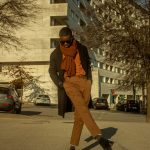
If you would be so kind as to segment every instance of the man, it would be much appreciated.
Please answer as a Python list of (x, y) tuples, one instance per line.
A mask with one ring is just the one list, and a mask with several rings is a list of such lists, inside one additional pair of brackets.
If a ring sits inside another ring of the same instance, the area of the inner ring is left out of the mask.
[(88, 109), (89, 99), (90, 101), (91, 86), (92, 78), (90, 64), (90, 59), (88, 53), (87, 48), (74, 39), (72, 32), (68, 27), (65, 27), (60, 30), (59, 34), (60, 38), (60, 45), (51, 53), (50, 60), (50, 65), (49, 70), (50, 76), (51, 78), (58, 88), (58, 114), (64, 117), (64, 113), (70, 111), (71, 111), (72, 107), (71, 106), (71, 101), (75, 109), (74, 116), (74, 124), (72, 132), (72, 134), (70, 142), (71, 146), (70, 145), (70, 150), (75, 150), (75, 146), (78, 146), (83, 126), (85, 124), (87, 128), (90, 132), (93, 137), (93, 138), (97, 139), (101, 146), (105, 148), (110, 148), (113, 143), (113, 142), (102, 137), (101, 132), (101, 131), (97, 125), (92, 117), (90, 112)]

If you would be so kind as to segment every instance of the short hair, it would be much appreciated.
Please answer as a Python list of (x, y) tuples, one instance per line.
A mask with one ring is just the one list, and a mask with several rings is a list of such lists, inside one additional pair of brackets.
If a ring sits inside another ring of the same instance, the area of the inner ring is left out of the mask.
[(70, 28), (66, 27), (64, 27), (60, 30), (59, 35), (60, 36), (68, 36), (68, 35), (72, 36), (72, 32)]

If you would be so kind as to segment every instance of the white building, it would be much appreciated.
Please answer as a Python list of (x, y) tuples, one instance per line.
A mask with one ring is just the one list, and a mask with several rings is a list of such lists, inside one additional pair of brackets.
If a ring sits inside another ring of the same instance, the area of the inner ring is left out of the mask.
[[(67, 0), (69, 1), (63, 0), (38, 0), (39, 6), (44, 9), (41, 10), (43, 11), (38, 14), (37, 13), (37, 18), (36, 23), (30, 23), (28, 27), (24, 29), (20, 30), (19, 30), (17, 34), (20, 39), (26, 39), (25, 43), (28, 49), (22, 49), (21, 51), (17, 51), (14, 49), (7, 51), (4, 49), (0, 49), (0, 61), (2, 68), (1, 72), (2, 70), (3, 72), (3, 66), (8, 65), (18, 64), (23, 65), (27, 68), (27, 70), (31, 72), (31, 75), (34, 75), (35, 77), (39, 77), (39, 81), (43, 82), (44, 83), (40, 83), (40, 88), (44, 89), (47, 94), (49, 94), (51, 99), (52, 103), (57, 103), (57, 90), (55, 86), (51, 80), (49, 76), (48, 70), (49, 66), (49, 60), (50, 54), (58, 43), (59, 33), (60, 29), (65, 26), (68, 25), (71, 29), (75, 31), (76, 29), (81, 30), (83, 26), (87, 25), (86, 24), (86, 21), (83, 14), (81, 10), (82, 10), (86, 9), (86, 5), (89, 5), (88, 1), (84, 0)], [(32, 90), (25, 91), (25, 96), (26, 96), (34, 90), (30, 89)], [(30, 100), (30, 98), (25, 97), (24, 100)], [(3, 78), (2, 75), (1, 78)], [(37, 94), (39, 94), (38, 91)]]
[[(7, 51), (3, 49), (0, 49), (0, 62), (3, 68), (4, 65), (17, 64), (23, 65), (28, 69), (26, 70), (32, 69), (31, 74), (35, 76), (39, 76), (39, 80), (41, 81), (40, 87), (44, 89), (46, 93), (50, 95), (52, 103), (57, 103), (57, 89), (54, 84), (51, 80), (49, 76), (48, 70), (49, 66), (49, 57), (51, 53), (58, 43), (59, 33), (60, 29), (66, 25), (70, 27), (73, 31), (82, 30), (82, 27), (86, 26), (87, 21), (88, 17), (84, 16), (83, 12), (86, 8), (86, 6), (90, 4), (90, 0), (38, 0), (40, 6), (45, 9), (41, 12), (39, 12), (38, 17), (36, 21), (38, 23), (30, 23), (29, 27), (25, 29), (18, 31), (18, 35), (22, 40), (22, 38), (26, 39), (26, 44), (29, 49), (22, 49), (22, 51), (18, 51), (14, 50)], [(104, 52), (98, 49), (97, 52), (99, 54), (94, 56), (96, 60), (95, 66), (93, 69), (93, 79), (92, 94), (92, 98), (102, 96), (106, 98), (110, 101), (111, 97), (111, 92), (116, 86), (120, 81), (116, 78), (120, 75), (124, 75), (122, 74), (126, 73), (117, 66), (106, 64), (99, 60), (103, 60), (105, 56)], [(116, 91), (115, 99), (119, 99), (117, 98), (121, 95), (125, 95), (128, 99), (132, 96), (132, 92), (126, 92), (128, 93)], [(26, 91), (24, 96), (28, 95), (32, 90)], [(29, 99), (23, 98), (26, 100), (31, 100)], [(79, 39), (81, 37), (76, 37)]]
[[(101, 97), (107, 98), (110, 104), (113, 102), (111, 101), (117, 102), (119, 98), (133, 99), (133, 91), (123, 91), (115, 90), (123, 79), (123, 76), (125, 76), (127, 71), (120, 67), (126, 62), (112, 64), (104, 62), (105, 57), (107, 54), (107, 46), (105, 47), (101, 47), (97, 49), (92, 49), (93, 53), (91, 55), (92, 60), (93, 64), (93, 73), (96, 78), (97, 78), (98, 82), (93, 83), (95, 84), (94, 87), (97, 87), (97, 91), (100, 93), (93, 93), (93, 96), (97, 95), (96, 96), (98, 97), (103, 96)], [(140, 6), (133, 2), (128, 1), (129, 3), (128, 7), (133, 9), (134, 10), (134, 14), (133, 11), (128, 10), (127, 13), (129, 13), (129, 17), (134, 17), (135, 14), (142, 14), (140, 13), (144, 11), (143, 10)], [(108, 16), (108, 14), (106, 15), (106, 12), (99, 11), (98, 7), (96, 6), (103, 6), (107, 0), (101, 0), (99, 1), (95, 0), (91, 0), (91, 5), (95, 10), (96, 12), (101, 13), (101, 17), (102, 16)], [(112, 10), (108, 7), (107, 9), (110, 15), (110, 13), (111, 13), (113, 17), (110, 21), (112, 22), (114, 21), (113, 27), (120, 28), (121, 28), (121, 26), (117, 27), (117, 20), (119, 23), (119, 19), (121, 19), (121, 15), (117, 14), (118, 13), (114, 11), (116, 10)], [(137, 28), (141, 26), (144, 21), (145, 24), (146, 20), (144, 18), (141, 22), (140, 17), (139, 20), (136, 20), (135, 25), (136, 29)], [(142, 91), (140, 90), (138, 91), (136, 91), (136, 99), (140, 100), (144, 99), (142, 97)], [(116, 2), (118, 1), (114, 1), (113, 0), (111, 1)], [(120, 4), (119, 7), (122, 7)]]

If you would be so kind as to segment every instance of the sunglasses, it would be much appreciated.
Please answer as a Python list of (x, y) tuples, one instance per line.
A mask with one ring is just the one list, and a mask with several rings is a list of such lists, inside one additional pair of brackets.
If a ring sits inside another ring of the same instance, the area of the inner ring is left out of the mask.
[(74, 39), (69, 39), (71, 40), (61, 41), (60, 40), (60, 44), (63, 45), (66, 43), (68, 44), (72, 44), (73, 40)]

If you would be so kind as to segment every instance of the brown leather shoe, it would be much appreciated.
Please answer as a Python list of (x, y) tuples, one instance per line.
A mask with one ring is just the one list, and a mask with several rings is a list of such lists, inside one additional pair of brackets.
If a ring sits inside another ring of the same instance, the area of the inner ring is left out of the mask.
[(75, 146), (70, 146), (70, 149), (68, 150), (75, 150)]

